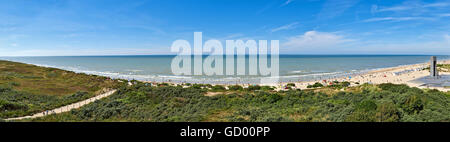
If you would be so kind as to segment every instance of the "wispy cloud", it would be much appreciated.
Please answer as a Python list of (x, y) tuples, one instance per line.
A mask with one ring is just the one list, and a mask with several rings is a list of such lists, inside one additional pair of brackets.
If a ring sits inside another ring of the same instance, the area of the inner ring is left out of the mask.
[(440, 2), (438, 3), (430, 3), (426, 4), (414, 3), (403, 3), (405, 4), (389, 7), (384, 7), (378, 8), (378, 7), (374, 10), (372, 7), (371, 11), (374, 12), (396, 12), (410, 10), (414, 10), (428, 8), (434, 8), (445, 7), (450, 6), (450, 3), (444, 2)]
[(423, 7), (445, 7), (450, 6), (450, 3), (446, 3), (443, 2), (439, 3), (433, 3), (424, 5)]
[(401, 21), (418, 20), (430, 20), (433, 18), (419, 17), (379, 17), (375, 18), (372, 18), (364, 20), (362, 21), (365, 22), (373, 22), (388, 21), (392, 21), (396, 22)]
[(284, 47), (299, 51), (307, 49), (333, 48), (347, 42), (353, 41), (353, 40), (345, 38), (344, 36), (335, 34), (335, 33), (320, 32), (314, 31), (309, 31), (305, 33), (304, 34), (291, 37), (283, 44)]
[(394, 11), (402, 11), (412, 9), (415, 7), (407, 6), (394, 6), (396, 7), (392, 7), (382, 8), (378, 9), (377, 12), (381, 12)]
[(281, 6), (285, 6), (293, 2), (295, 0), (288, 0), (284, 2)]
[(358, 0), (330, 0), (326, 1), (322, 8), (321, 12), (318, 14), (318, 18), (321, 19), (328, 19), (333, 18), (340, 15), (348, 9), (355, 5), (360, 1)]
[(293, 22), (295, 23), (286, 24), (288, 25), (283, 25), (283, 26), (272, 29), (271, 28), (271, 32), (275, 32), (279, 31), (284, 30), (294, 29), (299, 23), (300, 22)]
[(450, 17), (450, 13), (445, 13), (441, 14), (436, 15), (439, 17)]
[[(388, 53), (395, 54), (450, 54), (450, 50), (448, 50), (448, 46), (450, 45), (450, 39), (443, 39), (445, 40), (440, 40), (424, 42), (419, 41), (415, 42), (401, 43), (390, 43), (381, 41), (381, 42), (370, 44), (361, 44), (359, 47), (360, 52), (364, 52), (378, 54)], [(450, 37), (443, 37), (446, 38), (450, 38)], [(447, 36), (449, 35), (444, 35)]]
[(445, 33), (444, 38), (448, 43), (450, 43), (450, 35), (446, 34)]

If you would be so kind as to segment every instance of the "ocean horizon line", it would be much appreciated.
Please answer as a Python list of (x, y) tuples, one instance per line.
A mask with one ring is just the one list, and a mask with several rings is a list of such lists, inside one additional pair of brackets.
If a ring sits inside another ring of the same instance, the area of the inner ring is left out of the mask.
[[(449, 55), (445, 54), (279, 54), (279, 56), (450, 56), (450, 53)], [(159, 54), (139, 55), (135, 55), (131, 54), (129, 55), (47, 55), (39, 56), (41, 55), (32, 56), (0, 56), (1, 57), (127, 57), (152, 56), (179, 56), (176, 54)], [(208, 54), (202, 54), (202, 56), (211, 56)], [(244, 54), (245, 56), (250, 55), (255, 55), (253, 54)], [(265, 54), (269, 56), (273, 54)], [(222, 55), (227, 57), (227, 54)], [(238, 56), (236, 55), (234, 54), (234, 56)], [(190, 55), (193, 56), (195, 55)]]

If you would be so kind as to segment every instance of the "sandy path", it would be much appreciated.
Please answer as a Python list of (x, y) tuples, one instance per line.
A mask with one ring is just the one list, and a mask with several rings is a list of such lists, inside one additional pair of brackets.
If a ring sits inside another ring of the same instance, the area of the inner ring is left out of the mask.
[[(75, 103), (58, 108), (52, 110), (48, 110), (48, 114), (46, 115), (56, 114), (70, 111), (73, 109), (79, 108), (87, 104), (91, 103), (95, 101), (109, 96), (115, 93), (118, 90), (112, 90), (107, 92), (85, 100)], [(39, 113), (30, 116), (26, 116), (20, 117), (4, 119), (7, 121), (16, 120), (41, 117), (45, 116), (43, 111)]]

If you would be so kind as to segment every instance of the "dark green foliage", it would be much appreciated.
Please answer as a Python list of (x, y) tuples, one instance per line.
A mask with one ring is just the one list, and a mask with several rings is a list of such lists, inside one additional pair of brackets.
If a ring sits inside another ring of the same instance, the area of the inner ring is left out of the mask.
[(294, 87), (297, 86), (293, 83), (288, 83), (287, 86), (290, 87)]
[(403, 108), (403, 110), (409, 114), (416, 114), (423, 110), (424, 106), (424, 102), (420, 96), (416, 95), (410, 95), (412, 96), (407, 96), (406, 100), (400, 102), (401, 108)]
[(260, 90), (265, 91), (271, 91), (275, 89), (274, 87), (268, 86), (261, 86)]
[(191, 86), (191, 88), (198, 89), (202, 89), (203, 85), (199, 84), (195, 84)]
[(377, 107), (376, 103), (372, 100), (366, 100), (356, 105), (356, 109), (358, 110), (367, 111), (373, 111), (377, 109)]
[(243, 87), (239, 85), (232, 85), (228, 86), (229, 90), (234, 91), (242, 91), (243, 89)]
[(259, 90), (261, 89), (261, 86), (257, 85), (252, 85), (248, 86), (249, 87), (245, 89), (248, 91), (252, 91)]
[(93, 97), (93, 95), (86, 92), (78, 92), (74, 94), (70, 95), (63, 96), (41, 95), (30, 94), (30, 93), (20, 91), (16, 91), (8, 87), (0, 86), (0, 118), (6, 118), (23, 116), (28, 115), (46, 110), (48, 110), (79, 101)]
[(351, 86), (350, 85), (350, 82), (345, 81), (343, 82), (334, 81), (332, 85), (328, 85), (327, 87), (330, 87), (336, 89), (341, 89), (347, 87)]
[(307, 88), (316, 88), (323, 87), (323, 84), (322, 84), (318, 82), (316, 82), (316, 83), (312, 85), (308, 85)]
[(219, 85), (214, 85), (216, 86), (212, 86), (212, 88), (211, 88), (213, 92), (217, 92), (224, 91), (227, 89), (223, 86)]
[(400, 115), (401, 117), (400, 110), (399, 112), (396, 106), (391, 102), (387, 102), (380, 104), (378, 108), (377, 106), (376, 120), (379, 122), (398, 122), (400, 119)]
[(389, 83), (385, 83), (387, 84), (380, 84), (379, 87), (383, 90), (392, 91), (390, 92), (399, 93), (404, 93), (409, 90), (409, 87), (406, 85), (400, 85)]

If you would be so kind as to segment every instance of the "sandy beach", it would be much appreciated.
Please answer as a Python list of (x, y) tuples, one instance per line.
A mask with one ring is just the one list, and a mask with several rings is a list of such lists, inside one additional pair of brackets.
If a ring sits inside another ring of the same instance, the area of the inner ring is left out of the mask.
[[(320, 80), (304, 82), (296, 82), (296, 88), (302, 89), (306, 89), (308, 85), (311, 85), (317, 82), (319, 82), (325, 85), (326, 84), (333, 81), (340, 81), (338, 82), (346, 81), (350, 82), (352, 86), (358, 85), (354, 83), (362, 84), (366, 83), (373, 84), (389, 83), (398, 84), (406, 84), (411, 87), (425, 88), (436, 89), (442, 91), (450, 91), (450, 88), (438, 87), (434, 87), (420, 86), (423, 84), (414, 82), (412, 81), (419, 78), (425, 77), (430, 75), (429, 70), (425, 70), (423, 69), (429, 67), (429, 63), (419, 63), (421, 64), (406, 65), (388, 68), (381, 69), (368, 72), (368, 73), (356, 76), (352, 76), (343, 78), (334, 78), (326, 80)], [(438, 62), (438, 64), (450, 64), (450, 60), (443, 60)], [(282, 89), (288, 83), (276, 84), (278, 89)], [(442, 75), (450, 75), (450, 72), (438, 72)], [(270, 84), (273, 86), (275, 84)]]
[[(428, 62), (427, 63), (423, 63), (408, 65), (403, 65), (394, 67), (386, 68), (370, 71), (366, 73), (358, 75), (344, 77), (334, 78), (328, 78), (321, 80), (306, 81), (294, 82), (290, 82), (267, 84), (257, 84), (263, 86), (271, 86), (276, 87), (276, 90), (285, 90), (285, 86), (289, 83), (294, 83), (295, 85), (294, 89), (307, 89), (307, 86), (318, 82), (328, 86), (331, 82), (336, 81), (342, 82), (346, 81), (351, 83), (351, 86), (355, 86), (366, 83), (373, 84), (389, 83), (398, 84), (405, 84), (411, 87), (416, 87), (424, 89), (424, 88), (435, 89), (442, 91), (450, 91), (450, 88), (440, 87), (423, 86), (423, 83), (412, 82), (419, 78), (425, 77), (430, 75), (429, 70), (424, 69), (430, 66)], [(450, 64), (450, 60), (442, 60), (437, 62), (439, 64)], [(183, 83), (168, 82), (164, 82), (174, 85), (181, 85), (185, 87), (190, 87), (183, 85)], [(236, 84), (242, 86), (245, 88), (254, 84)], [(438, 72), (442, 75), (450, 75), (450, 72)], [(157, 84), (162, 82), (143, 81), (145, 82)], [(211, 84), (214, 85), (220, 85), (229, 86), (224, 84)]]

